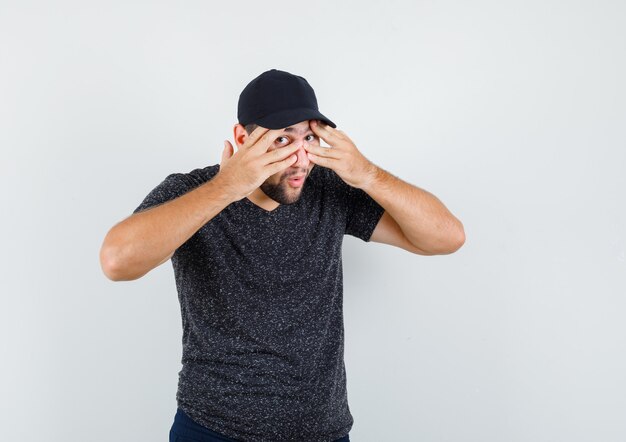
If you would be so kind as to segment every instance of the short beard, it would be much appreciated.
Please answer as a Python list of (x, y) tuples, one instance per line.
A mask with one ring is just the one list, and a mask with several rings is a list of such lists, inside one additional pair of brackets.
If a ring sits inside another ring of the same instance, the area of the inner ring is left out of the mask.
[(300, 191), (294, 194), (290, 194), (286, 188), (288, 185), (284, 179), (281, 179), (278, 183), (274, 184), (266, 181), (260, 186), (261, 190), (269, 197), (280, 204), (289, 205), (297, 202), (300, 198), (304, 185), (306, 185), (306, 178), (304, 183), (300, 190)]

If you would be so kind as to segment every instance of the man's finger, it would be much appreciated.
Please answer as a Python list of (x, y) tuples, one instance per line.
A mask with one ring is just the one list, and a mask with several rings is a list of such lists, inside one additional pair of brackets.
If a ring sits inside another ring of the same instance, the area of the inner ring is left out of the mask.
[(267, 152), (262, 155), (262, 158), (264, 158), (264, 164), (268, 164), (283, 160), (285, 158), (296, 153), (300, 147), (294, 143), (293, 144), (280, 148), (274, 150), (270, 152)]
[(246, 149), (254, 145), (269, 129), (261, 126), (257, 126), (247, 138), (245, 142), (243, 143), (242, 148)]
[(314, 133), (319, 136), (323, 139), (329, 144), (333, 144), (333, 142), (341, 138), (330, 126), (324, 125), (317, 120), (314, 120), (310, 126)]
[(232, 157), (234, 153), (234, 149), (231, 143), (227, 140), (225, 140), (224, 143), (224, 149), (222, 155), (222, 161), (223, 163)]
[(312, 145), (312, 144), (305, 147), (305, 150), (309, 153), (311, 153), (316, 156), (321, 157), (335, 159), (340, 159), (342, 152), (335, 149), (320, 146)]
[(335, 170), (335, 167), (341, 163), (341, 161), (337, 159), (333, 158), (319, 156), (311, 153), (307, 151), (307, 155), (310, 161), (317, 165)]
[(273, 144), (278, 135), (278, 134), (282, 133), (283, 129), (273, 129), (267, 131), (254, 145), (249, 148), (259, 150), (258, 154), (268, 151), (269, 147)]

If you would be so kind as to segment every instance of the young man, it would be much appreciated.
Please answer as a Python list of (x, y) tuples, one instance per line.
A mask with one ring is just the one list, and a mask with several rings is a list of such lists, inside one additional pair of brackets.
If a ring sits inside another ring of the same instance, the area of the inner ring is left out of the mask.
[[(234, 135), (237, 151), (226, 141), (220, 164), (172, 174), (152, 190), (130, 216), (113, 227), (106, 236), (100, 254), (103, 271), (112, 281), (136, 280), (171, 257), (182, 311), (183, 354), (176, 398), (178, 406), (169, 440), (226, 441), (348, 441), (353, 419), (348, 406), (344, 360), (342, 241), (346, 233), (364, 240), (389, 244), (422, 255), (454, 253), (464, 242), (463, 226), (436, 197), (387, 173), (366, 159), (347, 135), (319, 111), (315, 94), (305, 78), (272, 68), (248, 83), (240, 95)], [(330, 146), (322, 148), (321, 139)]]

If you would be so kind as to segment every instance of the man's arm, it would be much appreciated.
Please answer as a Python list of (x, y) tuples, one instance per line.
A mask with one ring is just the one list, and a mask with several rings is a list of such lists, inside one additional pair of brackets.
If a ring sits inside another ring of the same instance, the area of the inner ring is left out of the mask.
[(100, 261), (103, 271), (108, 278), (114, 281), (126, 281), (140, 278), (151, 270), (169, 259), (175, 251), (205, 224), (218, 214), (234, 200), (223, 185), (219, 173), (214, 178), (177, 198), (134, 214), (113, 226), (106, 235), (100, 251)]
[(448, 254), (452, 253), (459, 249), (465, 242), (465, 235), (462, 223), (455, 217), (451, 213), (437, 197), (390, 174), (372, 163), (372, 172), (367, 180), (363, 181), (361, 188), (386, 210), (373, 232), (370, 240), (400, 247), (417, 254), (427, 255)]
[(387, 211), (384, 211), (382, 216), (376, 226), (370, 237), (369, 241), (391, 245), (405, 250), (415, 254), (424, 255), (435, 255), (435, 253), (430, 253), (416, 247), (406, 238), (399, 225)]
[[(249, 136), (240, 134), (237, 153), (229, 141), (225, 140), (219, 172), (209, 181), (178, 197), (156, 206), (134, 214), (115, 225), (107, 234), (100, 251), (100, 263), (105, 274), (110, 280), (121, 281), (138, 279), (157, 266), (168, 260), (176, 250), (202, 227), (230, 204), (243, 198), (250, 194), (270, 176), (286, 169), (298, 159), (294, 154), (299, 147), (297, 144), (282, 149), (268, 150), (281, 130), (272, 130), (258, 126)], [(239, 124), (240, 132), (246, 132)]]
[(310, 125), (314, 133), (329, 144), (330, 148), (312, 145), (306, 146), (310, 160), (319, 165), (333, 170), (350, 186), (361, 189), (385, 209), (389, 216), (383, 214), (370, 239), (398, 246), (413, 252), (428, 255), (453, 253), (463, 245), (465, 238), (463, 226), (434, 195), (401, 180), (370, 162), (359, 150), (346, 133), (314, 119)]

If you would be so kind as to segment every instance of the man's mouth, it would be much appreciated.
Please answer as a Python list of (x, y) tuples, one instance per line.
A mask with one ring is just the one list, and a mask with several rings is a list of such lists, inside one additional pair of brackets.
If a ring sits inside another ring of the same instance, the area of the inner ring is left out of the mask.
[(298, 187), (302, 185), (305, 177), (305, 175), (302, 175), (298, 176), (293, 176), (289, 178), (288, 179), (289, 184), (294, 187)]

